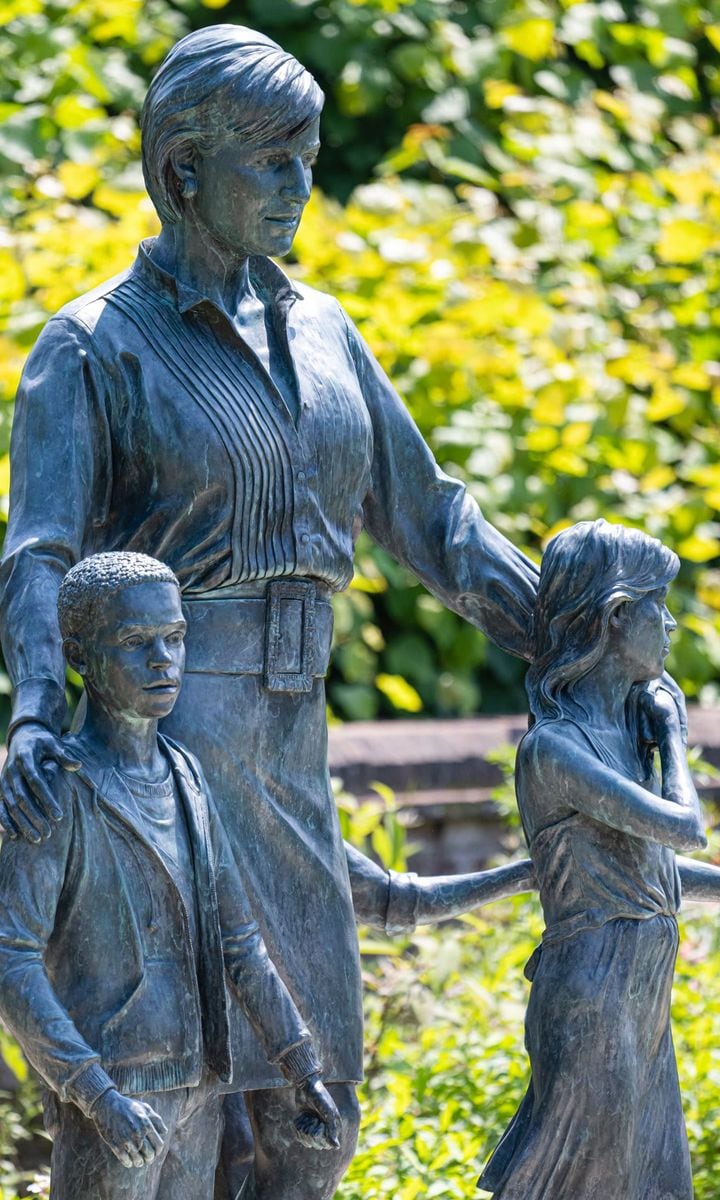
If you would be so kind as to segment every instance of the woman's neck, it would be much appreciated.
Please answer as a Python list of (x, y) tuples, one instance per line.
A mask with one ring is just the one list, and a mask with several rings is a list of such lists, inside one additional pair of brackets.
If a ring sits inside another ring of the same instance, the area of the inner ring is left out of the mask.
[(245, 298), (254, 297), (249, 271), (249, 259), (247, 255), (234, 256), (224, 247), (219, 246), (204, 228), (187, 219), (175, 225), (164, 225), (151, 250), (151, 257), (161, 268), (172, 274), (179, 283), (197, 292), (220, 307), (232, 318)]

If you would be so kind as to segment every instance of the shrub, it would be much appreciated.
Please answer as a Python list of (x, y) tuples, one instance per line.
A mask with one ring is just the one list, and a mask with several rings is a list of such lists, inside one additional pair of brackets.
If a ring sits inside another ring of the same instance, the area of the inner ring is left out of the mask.
[[(720, 672), (720, 460), (717, 424), (720, 394), (718, 65), (719, 26), (690, 4), (539, 4), (532, 14), (516, 0), (468, 5), (462, 0), (254, 0), (115, 3), (111, 0), (9, 0), (0, 7), (3, 28), (0, 146), (0, 491), (6, 493), (12, 401), (22, 363), (42, 324), (60, 304), (129, 264), (138, 240), (156, 230), (155, 216), (141, 189), (136, 114), (148, 77), (171, 42), (192, 25), (228, 19), (260, 23), (316, 70), (329, 95), (324, 122), (328, 146), (317, 173), (323, 187), (347, 204), (317, 194), (299, 233), (294, 271), (345, 302), (401, 392), (442, 465), (465, 480), (489, 518), (536, 558), (548, 536), (568, 521), (601, 515), (639, 525), (669, 541), (685, 564), (673, 595), (681, 622), (671, 666), (690, 695), (716, 699)], [(329, 692), (332, 709), (344, 718), (420, 713), (448, 715), (523, 708), (522, 667), (494, 649), (413, 583), (405, 571), (362, 541), (354, 588), (337, 601), (337, 641)]]

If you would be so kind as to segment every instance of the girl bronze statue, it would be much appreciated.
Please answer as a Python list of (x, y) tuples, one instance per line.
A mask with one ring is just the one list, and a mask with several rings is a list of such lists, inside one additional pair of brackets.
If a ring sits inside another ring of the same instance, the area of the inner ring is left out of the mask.
[[(516, 781), (518, 805), (536, 873), (546, 925), (541, 944), (525, 969), (532, 986), (526, 1021), (526, 1043), (533, 1075), (524, 1100), (479, 1181), (498, 1200), (692, 1200), (692, 1180), (670, 1026), (670, 999), (678, 939), (676, 917), (682, 890), (701, 899), (719, 895), (720, 870), (676, 858), (675, 851), (705, 846), (701, 811), (686, 759), (684, 709), (681, 698), (661, 677), (675, 623), (666, 606), (667, 589), (680, 567), (675, 554), (641, 532), (601, 521), (573, 526), (550, 542), (542, 563), (535, 619), (536, 657), (526, 679), (533, 725), (519, 748)], [(654, 748), (659, 752), (661, 778), (653, 771)]]

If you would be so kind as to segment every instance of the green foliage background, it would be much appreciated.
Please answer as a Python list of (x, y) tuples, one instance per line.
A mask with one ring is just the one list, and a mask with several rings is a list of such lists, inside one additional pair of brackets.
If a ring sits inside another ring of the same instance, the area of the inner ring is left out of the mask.
[[(12, 402), (23, 361), (46, 318), (66, 301), (129, 264), (137, 241), (157, 229), (138, 171), (137, 113), (149, 76), (171, 43), (189, 29), (218, 20), (242, 21), (271, 33), (314, 71), (328, 94), (318, 186), (297, 240), (291, 270), (340, 297), (384, 364), (446, 469), (464, 478), (490, 519), (537, 558), (546, 539), (566, 522), (602, 515), (640, 525), (678, 550), (684, 565), (673, 597), (681, 625), (670, 665), (689, 694), (716, 700), (720, 678), (720, 136), (720, 8), (709, 0), (204, 0), (0, 0), (0, 493), (7, 495)], [(540, 930), (537, 903), (531, 899), (497, 907), (457, 928), (419, 934), (405, 943), (366, 942), (368, 1075), (361, 1149), (341, 1190), (344, 1199), (474, 1196), (477, 1170), (515, 1107), (526, 1081), (521, 1028), (527, 989), (521, 971)], [(337, 601), (337, 645), (329, 699), (344, 719), (414, 712), (446, 714), (523, 709), (522, 670), (441, 607), (381, 553), (362, 541), (354, 587)], [(675, 996), (675, 1024), (699, 1200), (717, 1198), (720, 1062), (720, 948), (712, 923), (687, 917)], [(401, 866), (404, 840), (393, 817), (347, 804), (347, 832)], [(0, 1195), (11, 1200), (14, 1148), (37, 1103), (31, 1087), (15, 1105), (0, 1104)]]
[[(685, 564), (673, 595), (681, 626), (670, 665), (689, 694), (715, 700), (720, 676), (720, 439), (716, 428), (720, 403), (720, 146), (720, 10), (716, 0), (601, 0), (147, 0), (0, 0), (0, 492), (6, 492), (12, 401), (22, 363), (44, 321), (60, 304), (129, 264), (137, 241), (157, 228), (138, 173), (137, 112), (149, 75), (170, 44), (190, 27), (224, 19), (259, 25), (312, 67), (328, 94), (317, 192), (298, 235), (291, 270), (343, 300), (392, 377), (445, 468), (464, 478), (491, 520), (536, 558), (548, 536), (566, 522), (601, 515), (640, 525), (675, 547)], [(331, 707), (343, 719), (416, 712), (445, 715), (523, 709), (522, 669), (442, 608), (383, 554), (362, 542), (354, 587), (338, 601), (335, 665), (329, 688)]]

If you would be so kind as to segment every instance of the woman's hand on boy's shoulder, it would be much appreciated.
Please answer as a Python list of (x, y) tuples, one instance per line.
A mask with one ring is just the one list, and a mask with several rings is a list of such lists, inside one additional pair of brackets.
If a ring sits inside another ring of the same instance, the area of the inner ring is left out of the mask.
[(10, 839), (21, 837), (30, 842), (38, 843), (52, 836), (53, 825), (62, 819), (64, 813), (53, 786), (51, 763), (70, 771), (79, 770), (80, 764), (68, 750), (62, 739), (40, 722), (26, 722), (16, 727), (12, 734), (0, 784), (0, 825)]

